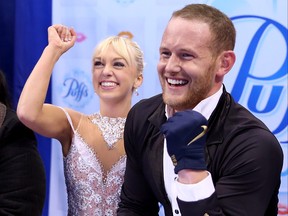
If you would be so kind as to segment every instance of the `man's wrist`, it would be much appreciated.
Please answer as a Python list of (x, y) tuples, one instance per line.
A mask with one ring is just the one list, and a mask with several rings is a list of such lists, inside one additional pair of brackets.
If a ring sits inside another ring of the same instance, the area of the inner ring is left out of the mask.
[(184, 184), (179, 182), (177, 177), (177, 179), (175, 181), (177, 197), (181, 200), (187, 202), (192, 202), (208, 198), (209, 197), (215, 192), (215, 190), (211, 174), (209, 171), (206, 171), (207, 175), (207, 177), (201, 181), (197, 183), (193, 184)]
[(178, 172), (178, 182), (182, 183), (183, 184), (195, 184), (201, 181), (207, 177), (208, 175), (207, 171), (205, 170), (197, 170), (183, 169)]

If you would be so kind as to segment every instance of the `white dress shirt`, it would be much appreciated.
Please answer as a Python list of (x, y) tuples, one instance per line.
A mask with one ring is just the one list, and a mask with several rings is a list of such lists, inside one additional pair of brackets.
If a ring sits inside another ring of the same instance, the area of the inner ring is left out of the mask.
[[(207, 170), (208, 176), (202, 181), (195, 184), (183, 184), (177, 181), (178, 175), (174, 173), (174, 166), (170, 157), (167, 151), (166, 139), (164, 140), (163, 163), (164, 177), (165, 187), (167, 194), (172, 206), (174, 216), (182, 216), (176, 199), (178, 197), (180, 200), (189, 202), (196, 201), (207, 198), (211, 196), (215, 190), (212, 179), (211, 175)], [(223, 91), (223, 87), (221, 87), (216, 93), (202, 101), (192, 110), (194, 110), (200, 113), (207, 119), (208, 119), (215, 108), (220, 98)], [(165, 109), (166, 111), (166, 116), (168, 119), (167, 109), (167, 105)]]

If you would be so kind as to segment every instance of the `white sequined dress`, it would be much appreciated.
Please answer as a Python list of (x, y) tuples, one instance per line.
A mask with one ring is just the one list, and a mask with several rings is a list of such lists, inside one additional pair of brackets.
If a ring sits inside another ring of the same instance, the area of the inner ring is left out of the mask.
[(123, 182), (126, 163), (126, 155), (121, 157), (114, 165), (108, 173), (105, 179), (101, 164), (93, 150), (88, 145), (74, 129), (69, 114), (65, 111), (66, 115), (73, 130), (74, 134), (68, 155), (64, 159), (64, 172), (68, 198), (68, 216), (112, 216), (116, 215), (117, 205), (118, 207), (120, 193)]

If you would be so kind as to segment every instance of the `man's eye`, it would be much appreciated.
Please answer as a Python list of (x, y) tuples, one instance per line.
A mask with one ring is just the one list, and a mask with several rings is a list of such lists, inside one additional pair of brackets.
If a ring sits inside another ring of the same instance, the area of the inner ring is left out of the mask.
[(189, 58), (193, 58), (193, 55), (187, 53), (183, 53), (182, 55), (181, 53), (182, 58), (187, 58), (185, 59)]
[(165, 58), (169, 58), (171, 54), (171, 53), (166, 51), (164, 52), (165, 51), (161, 52), (161, 56)]
[(187, 53), (183, 53), (182, 56), (184, 58), (191, 57), (193, 56)]

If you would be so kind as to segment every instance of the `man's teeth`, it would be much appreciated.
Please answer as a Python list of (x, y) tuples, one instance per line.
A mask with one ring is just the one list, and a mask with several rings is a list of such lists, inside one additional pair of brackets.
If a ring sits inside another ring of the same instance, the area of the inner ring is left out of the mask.
[(107, 87), (116, 86), (116, 83), (112, 82), (101, 82), (101, 85)]
[(176, 85), (183, 85), (187, 83), (187, 81), (181, 80), (170, 79), (168, 78), (167, 80), (169, 84)]

